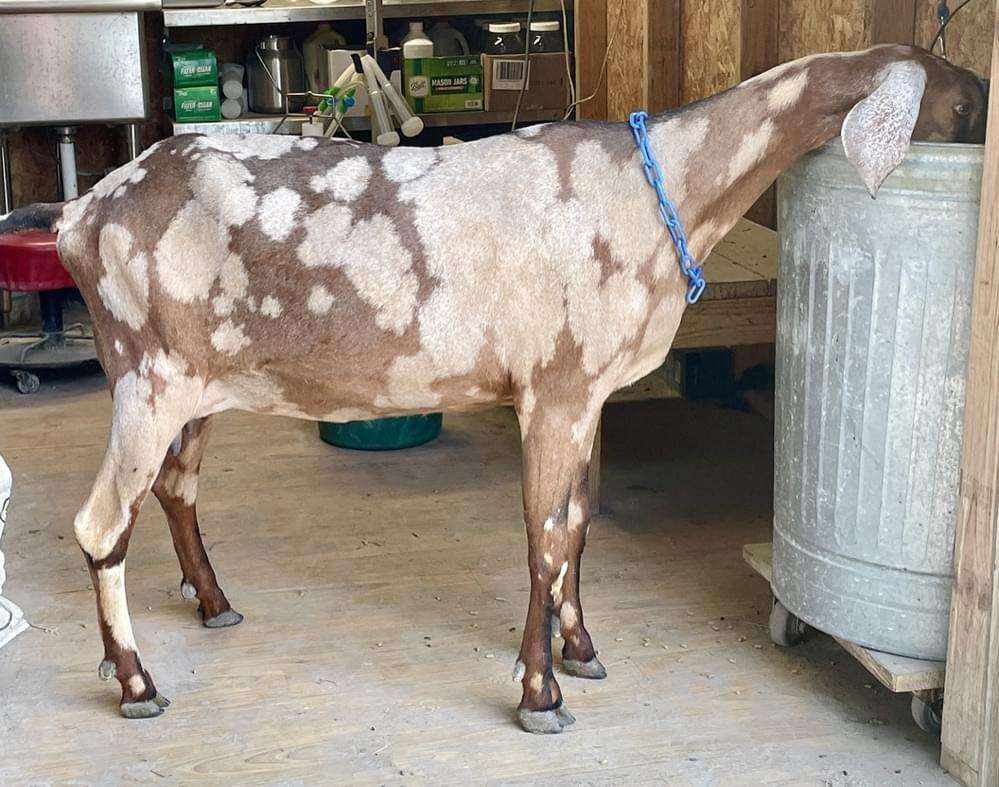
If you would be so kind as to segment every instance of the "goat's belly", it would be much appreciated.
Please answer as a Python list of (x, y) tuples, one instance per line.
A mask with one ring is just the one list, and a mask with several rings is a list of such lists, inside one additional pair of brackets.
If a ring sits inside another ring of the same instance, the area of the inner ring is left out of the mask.
[(385, 404), (383, 390), (367, 381), (343, 379), (337, 380), (321, 380), (304, 377), (289, 384), (288, 379), (260, 372), (238, 372), (210, 382), (206, 385), (196, 417), (203, 417), (228, 410), (235, 410), (330, 422), (342, 422), (447, 411), (466, 411), (511, 404), (511, 397), (504, 392), (476, 385), (470, 385), (464, 380), (442, 385), (435, 401), (409, 407)]

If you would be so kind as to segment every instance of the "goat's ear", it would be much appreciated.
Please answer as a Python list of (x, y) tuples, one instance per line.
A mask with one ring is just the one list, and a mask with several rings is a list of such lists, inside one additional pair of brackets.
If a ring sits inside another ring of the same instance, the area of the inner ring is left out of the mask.
[(871, 196), (875, 197), (882, 183), (903, 160), (909, 148), (912, 133), (918, 118), (926, 81), (925, 69), (917, 63), (901, 62), (887, 67), (880, 85), (865, 99), (856, 104), (848, 114), (842, 126), (841, 137), (847, 158), (857, 169)]

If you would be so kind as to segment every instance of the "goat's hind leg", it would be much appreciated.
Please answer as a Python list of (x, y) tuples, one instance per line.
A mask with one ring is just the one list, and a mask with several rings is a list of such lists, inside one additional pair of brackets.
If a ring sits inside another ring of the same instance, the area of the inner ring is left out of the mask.
[(169, 703), (158, 693), (151, 677), (141, 664), (129, 616), (124, 581), (124, 563), (131, 534), (141, 505), (150, 489), (170, 442), (193, 413), (199, 395), (191, 386), (182, 384), (155, 394), (150, 381), (132, 372), (116, 382), (113, 398), (113, 419), (108, 449), (90, 495), (75, 519), (74, 527), (77, 540), (85, 556), (97, 597), (98, 618), (104, 646), (104, 659), (99, 666), (99, 674), (105, 681), (115, 677), (121, 685), (120, 713), (127, 718), (143, 718), (159, 715)]
[(569, 548), (569, 567), (565, 578), (562, 604), (556, 611), (555, 621), (558, 621), (561, 635), (564, 641), (562, 666), (563, 672), (576, 677), (601, 680), (607, 676), (606, 670), (597, 657), (590, 635), (584, 625), (582, 605), (579, 596), (581, 559), (587, 535), (591, 514), (589, 499), (588, 469), (574, 483), (567, 516), (567, 525)]
[(204, 546), (199, 527), (196, 506), (200, 468), (211, 426), (210, 418), (194, 419), (186, 424), (167, 452), (152, 490), (159, 501), (167, 518), (182, 573), (181, 592), (186, 599), (198, 599), (203, 625), (211, 629), (235, 625), (243, 621), (243, 616), (232, 608), (220, 587)]

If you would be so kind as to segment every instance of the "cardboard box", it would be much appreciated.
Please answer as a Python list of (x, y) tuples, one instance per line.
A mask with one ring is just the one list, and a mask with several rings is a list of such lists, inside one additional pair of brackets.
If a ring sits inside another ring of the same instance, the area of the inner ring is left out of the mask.
[(196, 49), (188, 51), (180, 51), (171, 53), (173, 84), (175, 89), (187, 87), (218, 85), (219, 77), (217, 60), (214, 51), (203, 49)]
[[(569, 102), (569, 89), (565, 57), (565, 53), (541, 53), (529, 55), (528, 87), (524, 94), (521, 111), (565, 109)], [(497, 56), (481, 55), (485, 87), (485, 107), (487, 111), (514, 111), (524, 79), (524, 58), (515, 56)]]
[(483, 79), (482, 64), (478, 56), (405, 59), (403, 79), (406, 97), (416, 114), (483, 110)]
[(174, 114), (178, 123), (220, 121), (220, 109), (219, 90), (217, 86), (212, 85), (174, 89)]

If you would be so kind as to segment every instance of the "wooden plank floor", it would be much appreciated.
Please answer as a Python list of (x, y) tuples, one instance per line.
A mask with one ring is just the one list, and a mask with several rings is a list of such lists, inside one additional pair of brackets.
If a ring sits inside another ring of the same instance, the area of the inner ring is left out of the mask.
[(41, 395), (23, 398), (0, 384), (0, 449), (14, 470), (15, 488), (4, 546), (9, 576), (5, 594), (22, 606), (34, 627), (0, 652), (0, 784), (506, 783), (751, 785), (766, 784), (903, 785), (951, 783), (936, 764), (937, 746), (910, 723), (907, 698), (892, 696), (828, 639), (819, 637), (791, 652), (776, 650), (765, 635), (768, 587), (741, 559), (742, 544), (769, 538), (771, 466), (769, 424), (757, 416), (675, 401), (630, 403), (609, 407), (605, 444), (605, 514), (594, 523), (584, 568), (586, 618), (610, 675), (603, 683), (560, 678), (577, 724), (559, 737), (533, 737), (520, 732), (511, 719), (520, 691), (509, 679), (522, 632), (528, 585), (520, 510), (517, 431), (509, 410), (449, 417), (441, 441), (409, 452), (374, 454), (339, 451), (318, 442), (314, 424), (236, 414), (221, 416), (205, 461), (201, 510), (207, 543), (227, 594), (247, 620), (234, 630), (206, 631), (178, 592), (179, 575), (164, 519), (153, 499), (144, 507), (127, 560), (130, 603), (145, 663), (173, 704), (160, 719), (135, 722), (117, 717), (117, 689), (96, 679), (101, 650), (87, 571), (72, 536), (72, 519), (91, 482), (106, 439), (108, 400), (98, 380), (45, 386)]

